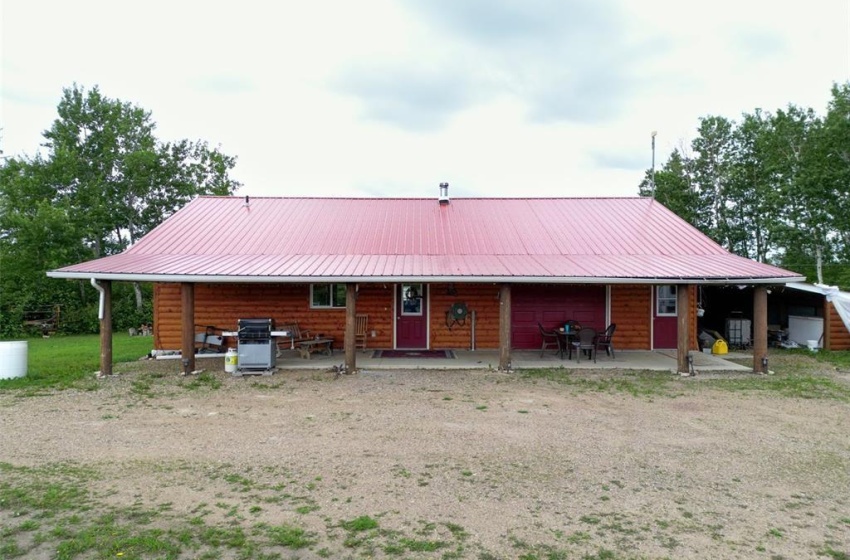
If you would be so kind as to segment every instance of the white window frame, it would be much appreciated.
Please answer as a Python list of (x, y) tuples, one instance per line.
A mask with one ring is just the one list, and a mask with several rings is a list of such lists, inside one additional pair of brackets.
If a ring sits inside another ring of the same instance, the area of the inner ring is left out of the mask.
[[(658, 317), (678, 317), (678, 308), (677, 285), (661, 285), (656, 287), (655, 308), (657, 318)], [(669, 303), (672, 299), (672, 306), (674, 310), (673, 312), (660, 312), (662, 301)], [(661, 296), (661, 290), (666, 288), (671, 290), (672, 295)]]
[[(310, 309), (344, 309), (346, 306), (345, 296), (341, 305), (334, 305), (334, 295), (338, 286), (345, 286), (345, 284), (333, 283), (320, 283), (316, 284), (310, 284)], [(314, 302), (314, 286), (329, 286), (329, 295), (330, 301), (328, 305), (316, 305)]]

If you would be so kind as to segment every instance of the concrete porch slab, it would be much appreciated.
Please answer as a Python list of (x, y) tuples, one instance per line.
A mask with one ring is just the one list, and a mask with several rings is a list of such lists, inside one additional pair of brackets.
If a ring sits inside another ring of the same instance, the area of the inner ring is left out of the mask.
[[(677, 364), (677, 354), (675, 350), (648, 351), (617, 351), (615, 359), (603, 354), (596, 361), (585, 359), (578, 361), (574, 355), (572, 360), (561, 359), (558, 354), (548, 352), (541, 357), (539, 350), (517, 350), (512, 352), (512, 369), (553, 368), (603, 370), (619, 369), (676, 372)], [(359, 350), (356, 357), (358, 369), (376, 370), (381, 369), (498, 369), (499, 352), (495, 350), (454, 351), (455, 358), (373, 358), (373, 350)], [(282, 350), (277, 359), (277, 368), (282, 369), (326, 369), (344, 364), (344, 353), (336, 350), (332, 356), (314, 355), (309, 360), (301, 358), (296, 351)], [(695, 372), (707, 371), (752, 372), (752, 367), (738, 364), (716, 355), (692, 352)], [(734, 358), (747, 358), (743, 355)]]

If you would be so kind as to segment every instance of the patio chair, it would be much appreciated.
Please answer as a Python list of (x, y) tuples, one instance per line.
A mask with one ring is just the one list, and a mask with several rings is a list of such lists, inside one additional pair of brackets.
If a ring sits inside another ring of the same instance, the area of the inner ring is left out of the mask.
[(578, 339), (572, 342), (570, 349), (570, 357), (571, 359), (572, 349), (577, 350), (577, 362), (580, 362), (582, 352), (588, 351), (593, 358), (594, 362), (596, 362), (596, 343), (597, 333), (595, 329), (587, 327), (583, 327), (579, 332)]
[(612, 359), (615, 357), (614, 352), (614, 348), (612, 342), (613, 336), (616, 329), (616, 324), (613, 323), (608, 326), (604, 332), (597, 336), (595, 347), (595, 351), (598, 355), (599, 348), (604, 348), (606, 352), (606, 355), (610, 355)]
[(366, 351), (367, 337), (368, 339), (367, 331), (368, 315), (362, 314), (357, 314), (355, 320), (355, 348), (360, 348)]
[(557, 353), (562, 355), (562, 351), (559, 336), (554, 330), (548, 331), (544, 328), (540, 322), (537, 322), (542, 339), (541, 356), (542, 358), (546, 350), (554, 348), (557, 352)]

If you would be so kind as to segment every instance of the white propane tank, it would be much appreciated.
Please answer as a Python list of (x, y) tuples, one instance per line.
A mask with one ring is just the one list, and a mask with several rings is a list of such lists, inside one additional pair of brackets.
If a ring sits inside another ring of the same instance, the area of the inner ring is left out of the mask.
[(236, 348), (228, 348), (225, 355), (225, 372), (233, 374), (237, 373), (238, 365), (238, 353)]

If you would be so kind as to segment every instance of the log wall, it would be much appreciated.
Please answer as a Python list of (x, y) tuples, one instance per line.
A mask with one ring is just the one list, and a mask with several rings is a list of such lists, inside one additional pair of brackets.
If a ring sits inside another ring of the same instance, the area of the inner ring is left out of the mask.
[(827, 349), (835, 351), (842, 350), (850, 350), (850, 333), (845, 326), (834, 305), (830, 302), (826, 302), (827, 309), (825, 331), (826, 335), (824, 345)]
[[(302, 331), (309, 330), (312, 335), (320, 333), (335, 338), (335, 348), (342, 348), (344, 343), (345, 321), (345, 308), (310, 309), (309, 284), (197, 284), (195, 292), (195, 330), (202, 333), (204, 326), (212, 326), (226, 330), (236, 330), (238, 318), (273, 317), (277, 326), (293, 323), (297, 323)], [(392, 285), (388, 284), (385, 289), (382, 284), (361, 284), (358, 291), (357, 313), (369, 315), (367, 327), (367, 348), (390, 348), (392, 344)], [(154, 290), (154, 340), (156, 349), (176, 349), (180, 347), (180, 284), (156, 284)]]
[[(454, 284), (456, 295), (448, 295), (449, 284), (431, 284), (430, 289), (430, 323), (431, 349), (471, 349), (471, 311), (476, 311), (476, 349), (499, 349), (499, 287), (495, 284)], [(464, 326), (454, 325), (449, 329), (446, 320), (446, 313), (455, 302), (465, 302), (470, 313)]]
[[(196, 284), (195, 289), (195, 330), (200, 333), (206, 325), (235, 331), (238, 318), (273, 317), (277, 325), (297, 322), (301, 329), (334, 337), (337, 349), (344, 347), (345, 309), (311, 309), (309, 305), (309, 284)], [(455, 284), (456, 295), (449, 295), (449, 284), (430, 284), (430, 349), (467, 349), (471, 347), (471, 315), (463, 325), (446, 326), (446, 313), (455, 302), (465, 302), (470, 310), (476, 310), (476, 349), (499, 349), (499, 287), (495, 284)], [(616, 285), (611, 287), (611, 322), (616, 323), (615, 345), (617, 349), (645, 350), (651, 348), (651, 337), (652, 287), (645, 285)], [(369, 315), (367, 348), (393, 348), (393, 310), (394, 284), (359, 284), (356, 312)], [(154, 285), (154, 345), (156, 349), (179, 349), (181, 342), (181, 285), (174, 283), (160, 283)], [(691, 295), (692, 346), (696, 349), (696, 290)]]
[(654, 287), (646, 285), (612, 285), (611, 290), (611, 322), (617, 325), (614, 337), (614, 349), (643, 350), (651, 349), (651, 333), (650, 324), (652, 312), (652, 291)]

